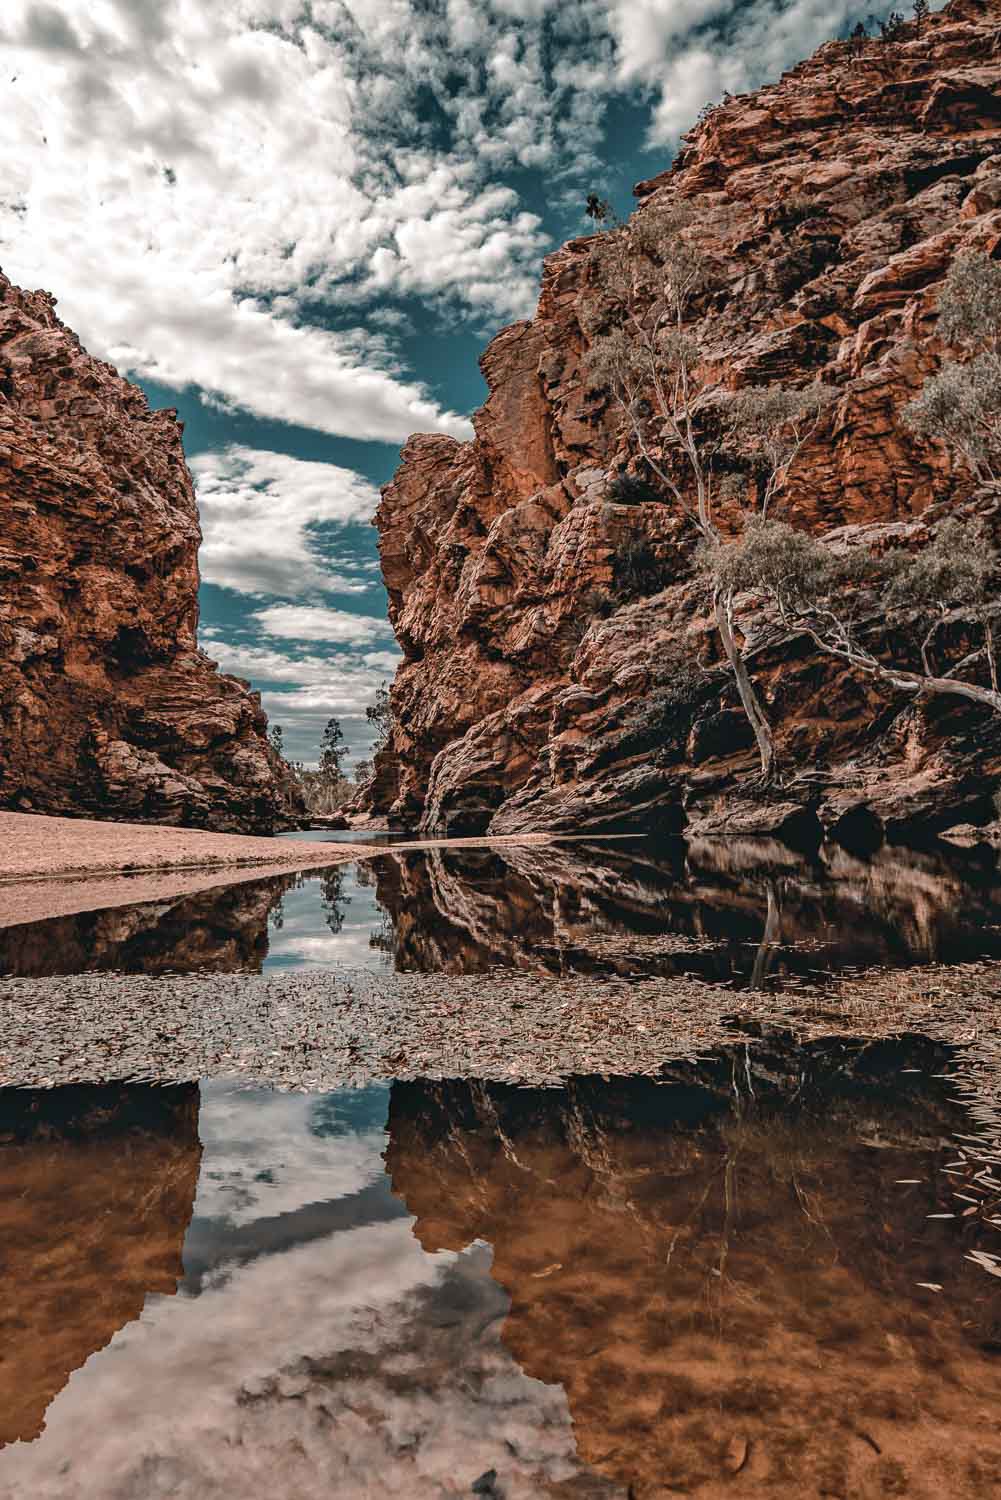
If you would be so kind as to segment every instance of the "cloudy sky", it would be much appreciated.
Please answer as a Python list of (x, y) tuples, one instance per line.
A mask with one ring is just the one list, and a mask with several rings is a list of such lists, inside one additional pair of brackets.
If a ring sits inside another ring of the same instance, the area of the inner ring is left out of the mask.
[(385, 615), (371, 516), (407, 435), (421, 429), (468, 437), (470, 416), (485, 392), (475, 361), (490, 333), (533, 310), (542, 255), (582, 226), (581, 201), (596, 186), (628, 213), (632, 181), (662, 169), (704, 102), (766, 82), (832, 35), (844, 35), (862, 11), (841, 0), (278, 0), (6, 0), (0, 11), (0, 265), (17, 284), (48, 289), (87, 347), (142, 384), (154, 405), (179, 407), (203, 516), (203, 643), (225, 669), (253, 679), (294, 756), (313, 761), (325, 719), (339, 716), (356, 754), (368, 747), (364, 709), (399, 658)]

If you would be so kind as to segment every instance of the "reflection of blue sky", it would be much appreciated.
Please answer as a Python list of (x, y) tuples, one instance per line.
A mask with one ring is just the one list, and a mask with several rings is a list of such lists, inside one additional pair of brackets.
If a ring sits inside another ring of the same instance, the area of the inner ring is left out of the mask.
[(277, 925), (275, 912), (269, 920), (269, 951), (263, 971), (297, 968), (351, 966), (382, 970), (392, 966), (392, 954), (372, 945), (371, 938), (382, 930), (384, 923), (383, 909), (376, 900), (374, 885), (361, 885), (358, 876), (358, 866), (339, 866), (342, 897), (337, 903), (342, 926), (338, 932), (331, 931), (323, 904), (322, 876), (307, 876), (300, 888), (287, 891), (282, 898), (281, 927)]
[[(215, 1081), (201, 1090), (202, 1165), (194, 1217), (186, 1238), (185, 1263), (214, 1242), (217, 1257), (193, 1293), (150, 1297), (142, 1314), (76, 1371), (50, 1405), (42, 1438), (0, 1450), (0, 1500), (242, 1500), (253, 1495), (281, 1500), (381, 1500), (387, 1496), (434, 1500), (470, 1492), (471, 1482), (493, 1466), (504, 1474), (506, 1500), (531, 1500), (579, 1471), (564, 1391), (524, 1376), (499, 1339), (507, 1299), (490, 1277), (490, 1254), (483, 1248), (425, 1254), (403, 1204), (392, 1196), (381, 1158), (388, 1090), (374, 1089), (315, 1097), (274, 1094)], [(318, 1233), (307, 1206), (323, 1202), (343, 1208), (335, 1231)], [(262, 1236), (255, 1250), (221, 1259), (227, 1243), (254, 1247), (254, 1230), (287, 1224), (285, 1239)], [(372, 1189), (382, 1183), (384, 1208), (373, 1212)]]
[(246, 1224), (256, 1218), (290, 1212), (302, 1206), (356, 1193), (384, 1175), (385, 1124), (388, 1110), (389, 1086), (319, 1097), (259, 1090), (248, 1090), (222, 1081), (202, 1083), (199, 1132), (205, 1154), (199, 1180), (194, 1216), (223, 1220), (230, 1224)]

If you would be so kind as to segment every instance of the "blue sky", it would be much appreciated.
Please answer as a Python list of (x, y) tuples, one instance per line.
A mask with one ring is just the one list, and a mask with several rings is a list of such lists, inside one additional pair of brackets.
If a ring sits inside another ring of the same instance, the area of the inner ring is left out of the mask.
[(47, 288), (88, 349), (142, 384), (154, 405), (179, 408), (203, 521), (202, 644), (225, 669), (252, 679), (294, 757), (314, 761), (325, 719), (339, 716), (355, 756), (369, 748), (365, 707), (399, 658), (386, 618), (371, 513), (409, 432), (431, 429), (468, 437), (468, 418), (485, 394), (476, 359), (493, 331), (534, 309), (542, 255), (585, 227), (580, 204), (595, 186), (627, 214), (632, 182), (663, 168), (704, 102), (771, 80), (829, 36), (845, 34), (860, 12), (838, 0), (381, 0), (6, 0), (0, 20), (0, 265), (18, 285)]

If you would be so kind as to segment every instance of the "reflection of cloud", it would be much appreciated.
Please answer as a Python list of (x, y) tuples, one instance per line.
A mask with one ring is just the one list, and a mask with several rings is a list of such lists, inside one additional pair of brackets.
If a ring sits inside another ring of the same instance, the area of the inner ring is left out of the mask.
[(284, 930), (272, 936), (269, 944), (268, 967), (325, 967), (336, 966), (385, 968), (389, 960), (388, 955), (370, 947), (370, 939), (375, 923), (346, 924), (339, 934), (295, 935)]
[(269, 933), (269, 950), (264, 969), (343, 966), (383, 969), (392, 961), (388, 954), (370, 945), (371, 934), (380, 928), (383, 912), (375, 898), (374, 888), (358, 884), (353, 867), (340, 872), (340, 910), (344, 923), (339, 933), (330, 932), (327, 923), (327, 914), (321, 904), (322, 882), (317, 878), (305, 879), (301, 886), (285, 892), (282, 903), (283, 919), (281, 928), (272, 927)]
[(493, 1466), (503, 1475), (506, 1500), (529, 1500), (576, 1473), (573, 1438), (564, 1393), (524, 1376), (500, 1344), (496, 1319), (505, 1302), (489, 1279), (481, 1249), (463, 1256), (423, 1254), (406, 1220), (349, 1231), (242, 1268), (198, 1297), (156, 1300), (72, 1381), (52, 1405), (43, 1439), (0, 1453), (1, 1500), (123, 1500), (234, 1500), (250, 1495), (315, 1500), (354, 1500), (399, 1495), (411, 1500), (435, 1500), (469, 1491), (473, 1479)]
[(257, 1090), (249, 1091), (231, 1084), (214, 1082), (202, 1085), (199, 1131), (205, 1153), (194, 1212), (197, 1217), (224, 1218), (232, 1224), (245, 1225), (257, 1218), (291, 1212), (304, 1205), (353, 1194), (383, 1175), (385, 1137), (381, 1122), (368, 1131), (337, 1136), (317, 1136), (310, 1128), (317, 1101), (313, 1097)]

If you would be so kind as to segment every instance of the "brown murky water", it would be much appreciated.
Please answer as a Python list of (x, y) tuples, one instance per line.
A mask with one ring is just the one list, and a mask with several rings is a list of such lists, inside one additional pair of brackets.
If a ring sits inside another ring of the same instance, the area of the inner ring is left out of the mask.
[[(656, 1078), (575, 1077), (546, 1090), (457, 1078), (298, 1094), (251, 1088), (223, 1079), (169, 1086), (94, 1078), (69, 1087), (0, 1090), (0, 1497), (81, 1500), (361, 1497), (618, 1497), (708, 1496), (980, 1497), (1001, 1491), (1001, 1129), (997, 1069), (980, 1041), (842, 1036), (809, 1041), (767, 1026), (761, 1036), (663, 1065)], [(210, 893), (158, 912), (125, 908), (0, 935), (7, 972), (241, 972), (343, 964), (454, 974), (510, 969), (615, 977), (697, 972), (733, 986), (794, 987), (811, 968), (828, 976), (990, 955), (1001, 892), (990, 864), (941, 853), (832, 866), (728, 855), (574, 846), (572, 850), (384, 857), (376, 868)]]

